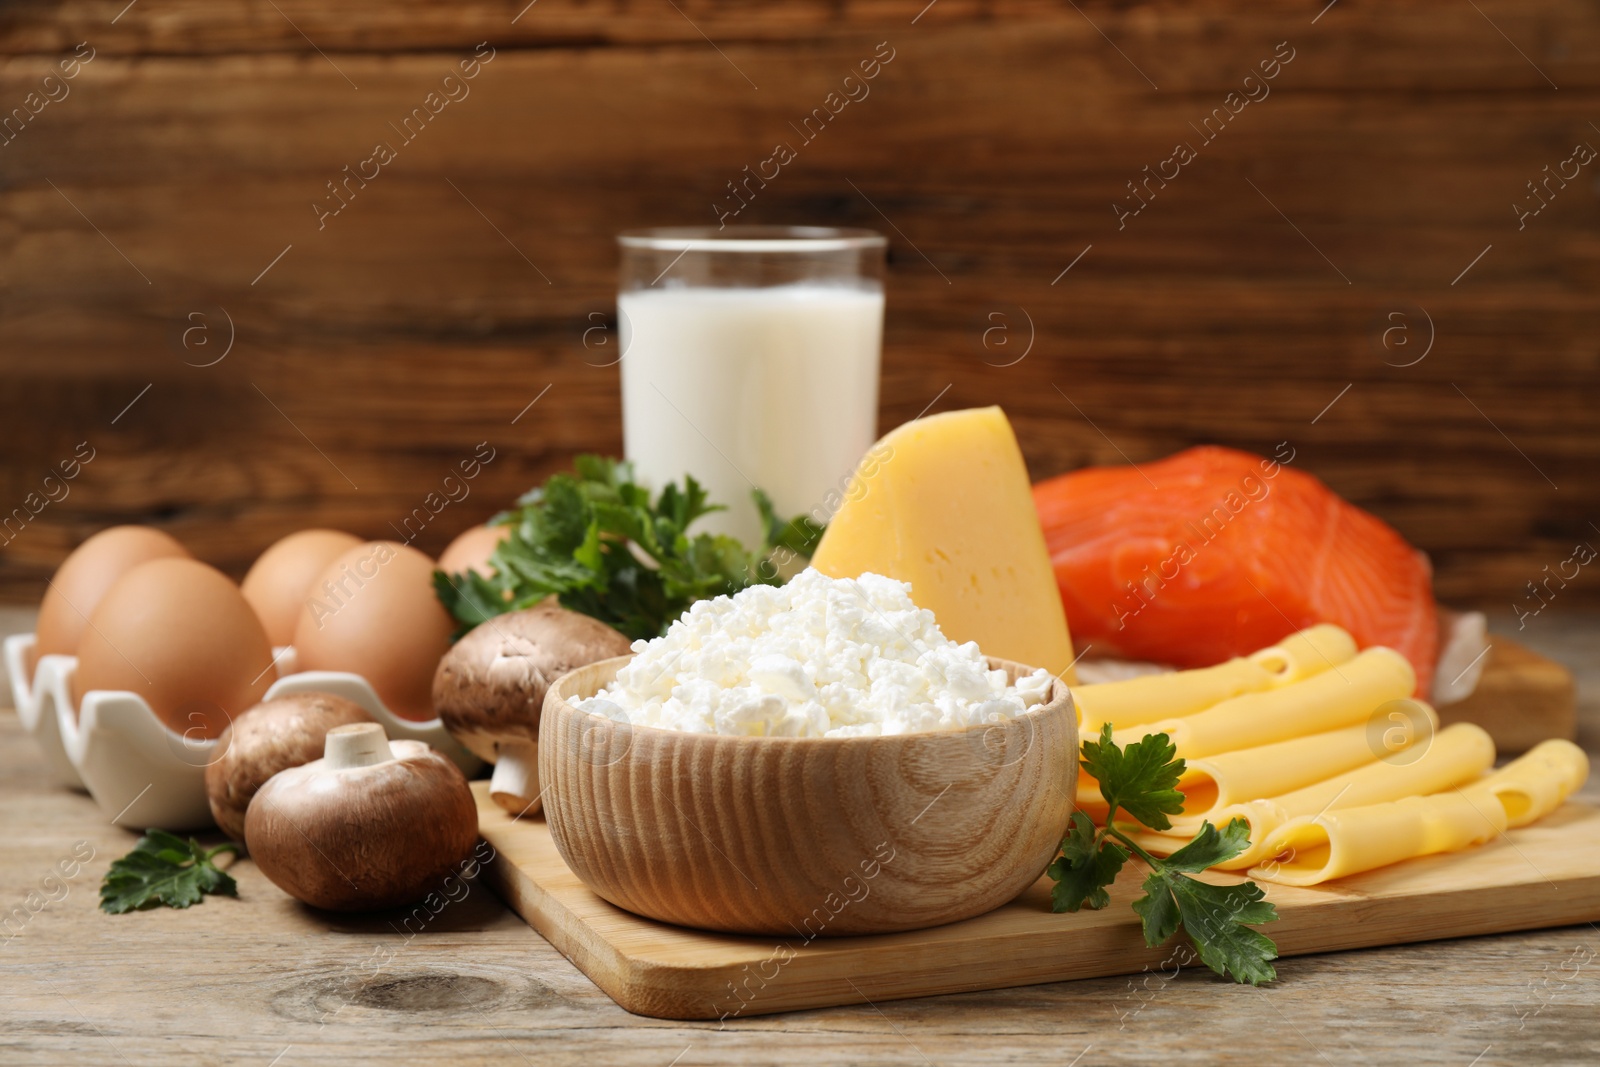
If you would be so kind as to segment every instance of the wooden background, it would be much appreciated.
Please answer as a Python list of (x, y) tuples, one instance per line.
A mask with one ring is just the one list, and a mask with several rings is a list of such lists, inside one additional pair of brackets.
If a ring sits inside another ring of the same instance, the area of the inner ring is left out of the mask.
[[(817, 0), (756, 5), (687, 0), (464, 0), (137, 0), (14, 0), (0, 8), (0, 109), (19, 105), (61, 54), (87, 40), (96, 59), (0, 153), (0, 512), (16, 507), (81, 440), (97, 451), (72, 488), (0, 552), (0, 597), (31, 600), (65, 551), (95, 529), (117, 521), (153, 521), (234, 574), (284, 532), (316, 523), (381, 537), (485, 439), (498, 458), (418, 539), (430, 552), (584, 450), (620, 450), (615, 339), (588, 329), (612, 315), (616, 229), (710, 221), (726, 182), (788, 140), (800, 154), (738, 220), (874, 226), (892, 237), (881, 428), (922, 411), (1001, 402), (1015, 422), (1036, 479), (1086, 463), (1149, 459), (1206, 440), (1267, 452), (1289, 440), (1301, 466), (1391, 521), (1434, 557), (1442, 599), (1504, 607), (1583, 538), (1600, 539), (1600, 379), (1597, 161), (1520, 231), (1511, 204), (1580, 142), (1600, 143), (1600, 7), (1575, 0), (1122, 3)], [(483, 40), (496, 54), (472, 85), (320, 232), (311, 204)], [(1119, 231), (1110, 205), (1285, 40), (1296, 58), (1148, 207)], [(896, 58), (813, 143), (801, 146), (791, 128), (886, 40)], [(1600, 582), (1584, 573), (1561, 597), (1600, 601)]]

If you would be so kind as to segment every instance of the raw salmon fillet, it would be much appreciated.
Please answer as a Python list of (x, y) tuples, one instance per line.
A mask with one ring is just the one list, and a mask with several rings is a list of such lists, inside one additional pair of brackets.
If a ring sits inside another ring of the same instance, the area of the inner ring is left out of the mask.
[(1250, 453), (1207, 445), (1139, 466), (1087, 468), (1036, 484), (1034, 496), (1072, 633), (1082, 649), (1093, 644), (1095, 652), (1188, 667), (1206, 666), (1260, 649), (1305, 626), (1328, 621), (1348, 630), (1360, 646), (1387, 645), (1404, 654), (1416, 670), (1419, 694), (1429, 694), (1437, 651), (1436, 610), (1428, 561), (1384, 521), (1344, 501), (1313, 476)]

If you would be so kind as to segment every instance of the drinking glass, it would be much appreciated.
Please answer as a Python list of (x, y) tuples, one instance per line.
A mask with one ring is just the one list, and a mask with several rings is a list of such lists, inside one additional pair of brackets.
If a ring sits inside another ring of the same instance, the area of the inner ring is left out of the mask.
[(763, 532), (751, 491), (764, 489), (784, 519), (805, 512), (822, 524), (832, 515), (856, 465), (875, 439), (882, 334), (885, 237), (872, 231), (813, 227), (730, 226), (629, 231), (622, 234), (619, 303), (624, 451), (643, 483), (655, 489), (691, 474), (726, 511), (707, 517), (695, 529), (732, 534), (753, 548)]

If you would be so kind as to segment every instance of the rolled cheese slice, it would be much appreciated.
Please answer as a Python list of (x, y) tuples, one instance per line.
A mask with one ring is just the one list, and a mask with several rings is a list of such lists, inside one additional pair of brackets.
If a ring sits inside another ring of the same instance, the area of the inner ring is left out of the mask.
[(1131, 679), (1070, 687), (1079, 712), (1080, 730), (1084, 737), (1097, 736), (1105, 722), (1118, 729), (1159, 720), (1191, 715), (1237, 695), (1268, 689), (1273, 685), (1273, 671), (1252, 659), (1240, 657), (1210, 667), (1145, 675)]
[(1463, 788), (1462, 792), (1477, 801), (1481, 798), (1492, 798), (1502, 805), (1510, 827), (1524, 826), (1551, 812), (1584, 783), (1589, 773), (1589, 761), (1584, 751), (1572, 742), (1558, 739), (1544, 741), (1516, 760)]
[[(1407, 797), (1432, 794), (1471, 783), (1493, 764), (1496, 751), (1488, 734), (1475, 724), (1459, 723), (1440, 730), (1429, 743), (1418, 743), (1401, 752), (1278, 797), (1259, 799), (1214, 810), (1209, 821), (1220, 828), (1236, 817), (1247, 821), (1251, 845), (1239, 856), (1215, 867), (1224, 870), (1238, 870), (1251, 867), (1267, 857), (1267, 840), (1273, 832), (1295, 819), (1315, 817), (1333, 811), (1394, 801)], [(1169, 834), (1141, 833), (1133, 836), (1142, 846), (1156, 855), (1169, 855), (1186, 843), (1193, 830), (1184, 835), (1176, 826)]]
[(1416, 857), (1460, 850), (1486, 841), (1507, 829), (1506, 809), (1491, 796), (1480, 795), (1475, 799), (1459, 789), (1430, 796), (1413, 796), (1395, 801), (1342, 809), (1294, 819), (1275, 829), (1265, 841), (1265, 861), (1249, 870), (1250, 878), (1300, 886), (1314, 885), (1336, 878), (1367, 871)]
[(1589, 766), (1585, 752), (1567, 740), (1549, 740), (1498, 770), (1451, 792), (1335, 811), (1318, 817), (1295, 818), (1275, 829), (1264, 843), (1267, 860), (1249, 871), (1251, 877), (1295, 885), (1314, 885), (1326, 880), (1373, 869), (1413, 857), (1457, 850), (1483, 842), (1510, 827), (1524, 826), (1553, 811), (1586, 780)]
[(1236, 696), (1273, 689), (1305, 679), (1349, 661), (1357, 652), (1354, 640), (1343, 629), (1326, 623), (1290, 635), (1277, 644), (1252, 654), (1209, 667), (1142, 676), (1121, 681), (1071, 687), (1080, 718), (1080, 733), (1086, 737), (1096, 737), (1107, 722), (1117, 729), (1195, 714)]
[(1290, 635), (1274, 645), (1258, 651), (1247, 658), (1272, 672), (1276, 686), (1294, 683), (1339, 666), (1354, 658), (1358, 653), (1356, 642), (1350, 634), (1339, 626), (1325, 623), (1306, 628)]
[[(1289, 635), (1277, 644), (1215, 666), (1071, 688), (1079, 711), (1080, 738), (1096, 738), (1106, 722), (1116, 730), (1196, 714), (1237, 696), (1288, 686), (1350, 662), (1357, 654), (1356, 642), (1344, 629), (1331, 624), (1319, 624)], [(1108, 810), (1094, 778), (1080, 773), (1077, 789), (1077, 806), (1093, 818), (1102, 818)]]
[(1420, 741), (1431, 742), (1438, 732), (1438, 717), (1431, 707), (1416, 701), (1415, 718), (1402, 729), (1373, 730), (1366, 722), (1300, 738), (1189, 761), (1178, 788), (1186, 796), (1183, 814), (1173, 820), (1173, 834), (1193, 835), (1205, 819), (1218, 826), (1219, 811), (1256, 800), (1284, 795), (1386, 758), (1393, 758)]
[(1130, 727), (1114, 735), (1119, 746), (1135, 742), (1147, 734), (1165, 732), (1173, 740), (1181, 757), (1197, 758), (1269, 744), (1365, 722), (1385, 703), (1409, 697), (1415, 687), (1415, 674), (1409, 662), (1395, 650), (1380, 646), (1365, 650), (1346, 663), (1277, 689), (1234, 697), (1193, 715)]

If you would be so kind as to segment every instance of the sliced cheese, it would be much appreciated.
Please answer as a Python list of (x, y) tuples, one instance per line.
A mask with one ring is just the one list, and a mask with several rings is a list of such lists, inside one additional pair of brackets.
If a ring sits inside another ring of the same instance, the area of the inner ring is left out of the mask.
[(1359, 651), (1355, 640), (1347, 631), (1333, 624), (1318, 624), (1289, 635), (1276, 644), (1252, 654), (1249, 659), (1272, 672), (1277, 685), (1291, 684), (1338, 667), (1354, 658)]
[(1499, 802), (1506, 812), (1508, 826), (1523, 827), (1551, 812), (1584, 783), (1588, 775), (1589, 761), (1583, 750), (1570, 741), (1555, 739), (1543, 742), (1506, 766), (1463, 788), (1462, 792), (1475, 799), (1489, 797)]
[(849, 578), (872, 572), (910, 583), (913, 602), (932, 612), (942, 631), (954, 641), (974, 641), (985, 654), (1049, 670), (1071, 684), (1074, 658), (1065, 615), (1033, 501), (1028, 474), (1012, 428), (999, 406), (938, 414), (906, 423), (883, 438), (867, 455), (812, 557), (811, 566), (834, 578)]
[[(1210, 820), (1218, 828), (1237, 817), (1248, 822), (1251, 845), (1237, 858), (1218, 865), (1216, 869), (1237, 870), (1253, 866), (1269, 856), (1267, 840), (1274, 831), (1293, 820), (1312, 817), (1332, 811), (1398, 800), (1405, 797), (1435, 793), (1471, 783), (1494, 763), (1494, 744), (1482, 727), (1461, 722), (1440, 730), (1431, 741), (1283, 795), (1215, 809)], [(1175, 828), (1171, 834), (1142, 833), (1134, 836), (1141, 846), (1158, 855), (1169, 855), (1189, 840)]]
[(1263, 861), (1249, 871), (1250, 877), (1302, 886), (1363, 872), (1415, 857), (1458, 850), (1485, 842), (1510, 827), (1524, 826), (1556, 809), (1588, 776), (1588, 758), (1580, 748), (1564, 739), (1543, 742), (1520, 758), (1470, 784), (1443, 792), (1292, 818), (1267, 835), (1262, 847)]
[(1330, 811), (1321, 815), (1296, 818), (1275, 830), (1265, 841), (1266, 861), (1248, 871), (1251, 878), (1299, 886), (1316, 885), (1328, 880), (1367, 871), (1419, 856), (1456, 851), (1487, 841), (1507, 829), (1506, 811), (1492, 796), (1475, 799), (1458, 790), (1427, 796), (1413, 796), (1390, 802)]
[(1115, 740), (1123, 746), (1151, 733), (1165, 732), (1177, 746), (1179, 756), (1194, 758), (1259, 746), (1365, 722), (1382, 704), (1408, 697), (1414, 691), (1415, 675), (1410, 663), (1396, 651), (1380, 646), (1368, 649), (1343, 664), (1277, 689), (1235, 697), (1194, 715), (1132, 727), (1118, 733)]
[[(1079, 712), (1081, 738), (1098, 737), (1104, 724), (1111, 724), (1114, 730), (1197, 714), (1236, 696), (1290, 685), (1348, 662), (1358, 654), (1355, 642), (1345, 630), (1330, 624), (1320, 624), (1295, 633), (1247, 657), (1235, 658), (1215, 666), (1139, 677), (1116, 682), (1076, 686), (1072, 690)], [(1099, 821), (1108, 811), (1094, 778), (1080, 773), (1077, 789), (1077, 807)]]
[(1083, 737), (1097, 737), (1104, 723), (1120, 729), (1160, 720), (1191, 715), (1237, 695), (1269, 689), (1273, 684), (1274, 672), (1250, 659), (1235, 658), (1211, 667), (1147, 675), (1119, 681), (1073, 686), (1072, 691), (1079, 713), (1080, 729)]
[(1072, 687), (1078, 708), (1081, 732), (1086, 737), (1097, 736), (1106, 722), (1117, 729), (1196, 714), (1230, 698), (1298, 682), (1351, 660), (1358, 652), (1354, 641), (1347, 632), (1328, 623), (1300, 631), (1247, 657), (1238, 657), (1210, 667), (1147, 675), (1119, 681)]
[(1428, 706), (1418, 703), (1417, 721), (1404, 730), (1386, 731), (1378, 736), (1364, 723), (1300, 738), (1189, 761), (1178, 787), (1185, 797), (1183, 814), (1173, 820), (1173, 833), (1188, 834), (1197, 833), (1203, 820), (1215, 823), (1221, 810), (1255, 800), (1281, 796), (1386, 758), (1391, 758), (1420, 741), (1431, 742), (1438, 729), (1438, 715)]

